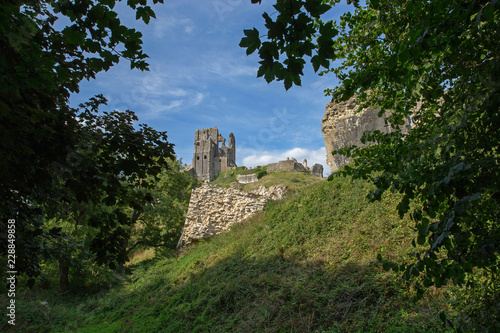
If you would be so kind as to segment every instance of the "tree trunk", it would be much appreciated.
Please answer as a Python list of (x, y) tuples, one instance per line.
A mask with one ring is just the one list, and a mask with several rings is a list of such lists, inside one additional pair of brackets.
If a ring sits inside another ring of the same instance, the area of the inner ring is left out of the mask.
[(64, 293), (68, 292), (70, 288), (69, 283), (69, 263), (68, 259), (60, 259), (59, 262), (59, 280), (61, 292)]
[[(131, 219), (130, 225), (132, 229), (139, 218), (141, 216), (142, 212), (137, 210), (134, 210), (132, 214)], [(140, 243), (142, 243), (140, 241), (135, 244), (132, 248), (128, 249), (128, 247), (130, 239), (130, 233), (127, 238), (124, 239), (122, 245), (128, 256), (129, 252), (136, 246)], [(124, 263), (119, 263), (118, 269), (119, 271), (123, 271), (124, 265)]]
[[(132, 230), (134, 227), (134, 226), (138, 220), (142, 213), (140, 211), (134, 210), (131, 217), (131, 225), (130, 223)], [(137, 246), (137, 242), (132, 248), (128, 248), (130, 237), (131, 233), (130, 233), (128, 238), (124, 240), (123, 244), (124, 248), (127, 253), (127, 254), (136, 246)], [(141, 243), (140, 239), (138, 242), (139, 243)]]

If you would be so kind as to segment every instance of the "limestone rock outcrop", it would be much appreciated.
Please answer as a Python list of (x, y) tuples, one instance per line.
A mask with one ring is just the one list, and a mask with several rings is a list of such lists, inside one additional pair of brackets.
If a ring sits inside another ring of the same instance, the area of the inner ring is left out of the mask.
[[(355, 101), (355, 96), (346, 101), (338, 103), (331, 103), (327, 104), (325, 114), (322, 121), (322, 132), (327, 153), (327, 162), (333, 173), (351, 160), (344, 156), (338, 155), (333, 156), (331, 152), (347, 146), (355, 145), (359, 147), (365, 146), (360, 141), (364, 131), (379, 130), (386, 133), (392, 132), (390, 126), (385, 124), (385, 117), (378, 117), (379, 108), (364, 108), (358, 114), (356, 111), (358, 107)], [(407, 133), (410, 129), (409, 119), (401, 130)]]
[(252, 192), (246, 192), (232, 188), (222, 188), (207, 184), (192, 191), (190, 202), (182, 234), (177, 246), (178, 248), (188, 246), (193, 240), (211, 237), (225, 231), (229, 230), (231, 226), (248, 218), (258, 211), (263, 209), (267, 201), (281, 199), (286, 193), (286, 187), (279, 185), (274, 185), (267, 189), (263, 186)]

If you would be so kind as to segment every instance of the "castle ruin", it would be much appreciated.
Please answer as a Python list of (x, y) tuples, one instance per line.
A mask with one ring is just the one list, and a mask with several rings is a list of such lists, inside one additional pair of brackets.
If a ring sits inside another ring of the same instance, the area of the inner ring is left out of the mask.
[(310, 172), (314, 176), (321, 178), (323, 178), (323, 166), (320, 164), (315, 164), (310, 168), (308, 167), (306, 158), (303, 160), (302, 164), (298, 162), (295, 158), (287, 158), (287, 160), (276, 162), (278, 163), (272, 163), (267, 165), (267, 172), (278, 172), (285, 171), (292, 172), (296, 171), (301, 172)]
[[(327, 163), (333, 172), (337, 171), (343, 166), (349, 163), (352, 160), (343, 155), (332, 155), (331, 152), (345, 147), (355, 145), (359, 147), (367, 146), (360, 141), (364, 132), (378, 130), (384, 133), (389, 133), (395, 131), (386, 122), (387, 114), (380, 118), (378, 115), (380, 108), (364, 108), (358, 112), (358, 106), (356, 102), (356, 96), (352, 96), (349, 100), (336, 103), (330, 103), (326, 105), (326, 111), (322, 121), (322, 132), (327, 153)], [(403, 134), (407, 133), (411, 130), (411, 125), (409, 119), (405, 119), (405, 124), (400, 127)]]
[(236, 166), (235, 162), (236, 158), (235, 147), (235, 138), (232, 132), (229, 135), (229, 139), (228, 146), (226, 146), (226, 140), (218, 131), (217, 127), (202, 129), (195, 131), (194, 152), (191, 171), (198, 179), (210, 182), (215, 179), (220, 172), (225, 172), (231, 168)]

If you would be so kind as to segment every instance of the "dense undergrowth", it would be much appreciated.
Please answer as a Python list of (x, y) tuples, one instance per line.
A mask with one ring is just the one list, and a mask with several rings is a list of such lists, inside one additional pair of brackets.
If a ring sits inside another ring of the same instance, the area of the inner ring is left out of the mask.
[(390, 259), (405, 259), (413, 249), (411, 243), (413, 234), (411, 221), (398, 219), (395, 208), (398, 198), (395, 194), (388, 194), (381, 202), (369, 203), (365, 198), (369, 187), (367, 183), (346, 178), (336, 178), (330, 182), (321, 182), (296, 191), (290, 198), (268, 204), (263, 212), (251, 219), (234, 227), (230, 232), (199, 243), (177, 255), (163, 254), (130, 266), (130, 273), (115, 277), (114, 287), (99, 292), (84, 288), (67, 295), (57, 295), (54, 290), (35, 289), (23, 292), (18, 298), (16, 330), (24, 332), (290, 332), (439, 332), (447, 330), (439, 318), (441, 311), (450, 311), (461, 291), (455, 287), (429, 290), (421, 301), (414, 302), (415, 291), (397, 276), (371, 264), (379, 253)]

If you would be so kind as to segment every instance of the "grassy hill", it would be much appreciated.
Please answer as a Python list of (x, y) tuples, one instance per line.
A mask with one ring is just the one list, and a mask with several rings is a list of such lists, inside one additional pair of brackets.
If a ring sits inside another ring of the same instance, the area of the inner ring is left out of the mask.
[(230, 232), (199, 243), (176, 255), (160, 255), (131, 266), (131, 274), (121, 276), (123, 280), (108, 291), (87, 295), (78, 294), (59, 296), (52, 291), (37, 290), (21, 294), (17, 310), (18, 324), (15, 328), (23, 332), (287, 332), (439, 332), (446, 331), (438, 316), (440, 311), (449, 309), (456, 296), (453, 288), (429, 291), (422, 301), (413, 303), (414, 291), (396, 276), (371, 263), (378, 253), (393, 259), (407, 258), (413, 249), (410, 244), (413, 234), (410, 220), (400, 220), (395, 211), (396, 195), (388, 194), (381, 202), (369, 203), (365, 198), (370, 186), (362, 181), (353, 181), (347, 178), (337, 178), (330, 182), (322, 181), (297, 189), (290, 198), (268, 204), (263, 212), (251, 219), (234, 227)]
[(310, 172), (273, 172), (267, 173), (266, 167), (258, 167), (254, 169), (247, 169), (239, 167), (227, 172), (220, 173), (216, 179), (211, 184), (224, 187), (229, 187), (231, 182), (237, 182), (237, 175), (257, 174), (260, 177), (258, 182), (246, 184), (241, 184), (242, 189), (246, 191), (251, 191), (263, 186), (267, 188), (273, 185), (278, 184), (286, 186), (293, 191), (299, 190), (307, 186), (321, 182), (326, 180), (326, 178), (320, 178), (312, 176)]

